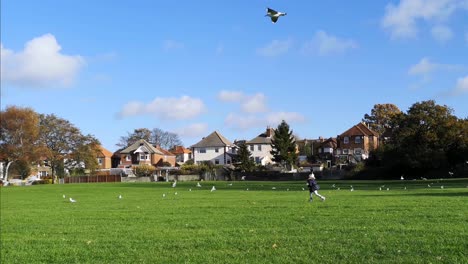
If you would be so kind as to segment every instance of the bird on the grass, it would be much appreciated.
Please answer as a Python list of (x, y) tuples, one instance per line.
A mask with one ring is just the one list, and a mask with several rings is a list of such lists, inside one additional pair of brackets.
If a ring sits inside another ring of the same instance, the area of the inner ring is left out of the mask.
[(404, 180), (404, 176), (402, 174), (400, 178), (402, 180)]
[(166, 194), (164, 194), (166, 193), (162, 194), (162, 197), (165, 198)]
[(441, 189), (444, 189), (444, 186), (441, 186)]
[(172, 185), (173, 188), (175, 188), (177, 183), (176, 179)]
[(198, 181), (196, 187), (202, 187)]
[(267, 16), (271, 18), (272, 23), (276, 23), (277, 22), (279, 17), (287, 15), (287, 13), (281, 12), (279, 12), (270, 8), (268, 8), (266, 9), (267, 13), (265, 16)]
[(64, 200), (66, 197), (66, 195), (63, 195)]
[(75, 200), (74, 199), (70, 197), (69, 200), (71, 203), (75, 203), (77, 201)]
[(122, 199), (122, 195), (119, 195), (118, 198), (121, 199)]
[(216, 190), (215, 186), (212, 186), (211, 192), (216, 191)]

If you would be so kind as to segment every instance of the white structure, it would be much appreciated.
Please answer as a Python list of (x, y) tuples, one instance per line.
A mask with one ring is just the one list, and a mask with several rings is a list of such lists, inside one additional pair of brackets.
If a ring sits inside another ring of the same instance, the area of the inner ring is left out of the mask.
[(217, 131), (215, 131), (204, 138), (199, 142), (191, 146), (192, 155), (195, 165), (205, 161), (210, 161), (214, 164), (219, 165), (225, 165), (232, 164), (232, 156), (235, 155), (237, 151), (237, 147), (223, 136)]
[(272, 149), (271, 142), (272, 144), (272, 138), (274, 135), (274, 129), (267, 127), (266, 132), (259, 135), (253, 139), (244, 143), (247, 145), (248, 149), (252, 155), (255, 163), (263, 165), (266, 165), (270, 163), (274, 163), (272, 160), (273, 156), (270, 153)]

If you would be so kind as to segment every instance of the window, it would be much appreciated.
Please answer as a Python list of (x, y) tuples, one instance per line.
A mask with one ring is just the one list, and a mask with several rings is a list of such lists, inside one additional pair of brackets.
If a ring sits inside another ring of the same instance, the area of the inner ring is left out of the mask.
[(261, 162), (260, 157), (255, 157), (255, 163), (259, 164)]
[(147, 160), (148, 156), (145, 154), (140, 154), (140, 160)]
[(349, 137), (344, 137), (343, 141), (345, 143), (343, 144), (348, 144), (349, 142)]
[(227, 164), (231, 164), (231, 160), (229, 158), (227, 161)]
[(102, 158), (98, 158), (98, 164), (101, 165), (102, 165), (103, 161), (102, 162)]
[(361, 136), (356, 136), (355, 138), (355, 142), (356, 144), (360, 144), (361, 142)]
[(206, 153), (206, 149), (205, 148), (201, 148), (200, 150), (199, 148), (199, 153)]
[(126, 155), (126, 161), (131, 161), (131, 156), (130, 155)]
[(219, 152), (219, 148), (215, 148), (215, 152), (218, 153)]
[(215, 164), (219, 164), (219, 162), (220, 164), (219, 159), (215, 159)]
[(258, 151), (260, 151), (262, 150), (262, 145), (258, 145), (258, 149), (257, 147)]
[(250, 151), (254, 151), (254, 145), (250, 145)]
[(349, 154), (349, 150), (347, 149), (343, 149), (343, 153), (344, 155), (348, 155)]
[(354, 148), (354, 154), (362, 154), (362, 150), (360, 148), (356, 148), (355, 150)]

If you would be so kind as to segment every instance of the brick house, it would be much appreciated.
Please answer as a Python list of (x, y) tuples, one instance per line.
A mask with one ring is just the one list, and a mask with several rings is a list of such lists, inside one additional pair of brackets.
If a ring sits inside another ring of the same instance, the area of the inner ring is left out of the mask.
[(158, 147), (154, 146), (145, 140), (141, 139), (133, 144), (119, 151), (114, 156), (116, 155), (120, 156), (120, 161), (118, 165), (119, 168), (131, 168), (132, 165), (139, 165), (146, 164), (156, 166), (161, 166), (163, 162), (167, 161), (172, 165), (170, 166), (175, 166), (175, 155)]
[(337, 147), (335, 155), (341, 158), (351, 162), (357, 162), (368, 158), (371, 151), (377, 149), (379, 145), (379, 137), (378, 133), (368, 128), (365, 124), (361, 122), (355, 125), (341, 134), (337, 136)]
[(114, 154), (101, 146), (99, 146), (99, 151), (97, 155), (97, 162), (98, 160), (99, 169), (110, 169), (112, 166), (111, 159), (113, 155)]
[(181, 164), (182, 164), (191, 159), (192, 159), (192, 151), (189, 149), (185, 148), (182, 146), (176, 146), (170, 150), (170, 152), (176, 155), (176, 163)]

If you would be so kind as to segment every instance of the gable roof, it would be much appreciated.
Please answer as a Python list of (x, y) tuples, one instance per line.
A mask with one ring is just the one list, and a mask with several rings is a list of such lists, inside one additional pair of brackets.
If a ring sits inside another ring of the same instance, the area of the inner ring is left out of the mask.
[(153, 154), (155, 153), (158, 154), (164, 155), (161, 151), (157, 149), (145, 140), (144, 139), (140, 139), (128, 147), (120, 151), (121, 154), (129, 154), (134, 152), (138, 149), (142, 150), (144, 149), (148, 151), (148, 153)]
[(174, 154), (187, 154), (191, 153), (191, 150), (183, 147), (184, 146), (176, 146), (170, 151)]
[(213, 147), (219, 147), (232, 146), (234, 145), (217, 131), (214, 131), (214, 132), (207, 136), (197, 143), (191, 146), (193, 148)]
[(113, 153), (101, 146), (98, 147), (100, 152), (99, 151), (98, 157), (112, 157), (113, 155)]
[(357, 123), (359, 124), (355, 125), (346, 131), (341, 134), (340, 137), (347, 136), (358, 136), (356, 135), (365, 136), (378, 136), (378, 133), (370, 129), (365, 125), (362, 123)]
[(162, 155), (171, 156), (175, 156), (175, 154), (172, 154), (174, 153), (168, 151), (164, 149), (159, 146), (156, 146), (155, 148), (162, 153), (164, 154)]
[(245, 144), (271, 144), (272, 140), (272, 136), (273, 137), (275, 133), (273, 128), (267, 128), (267, 131), (261, 134), (249, 141), (245, 142)]

